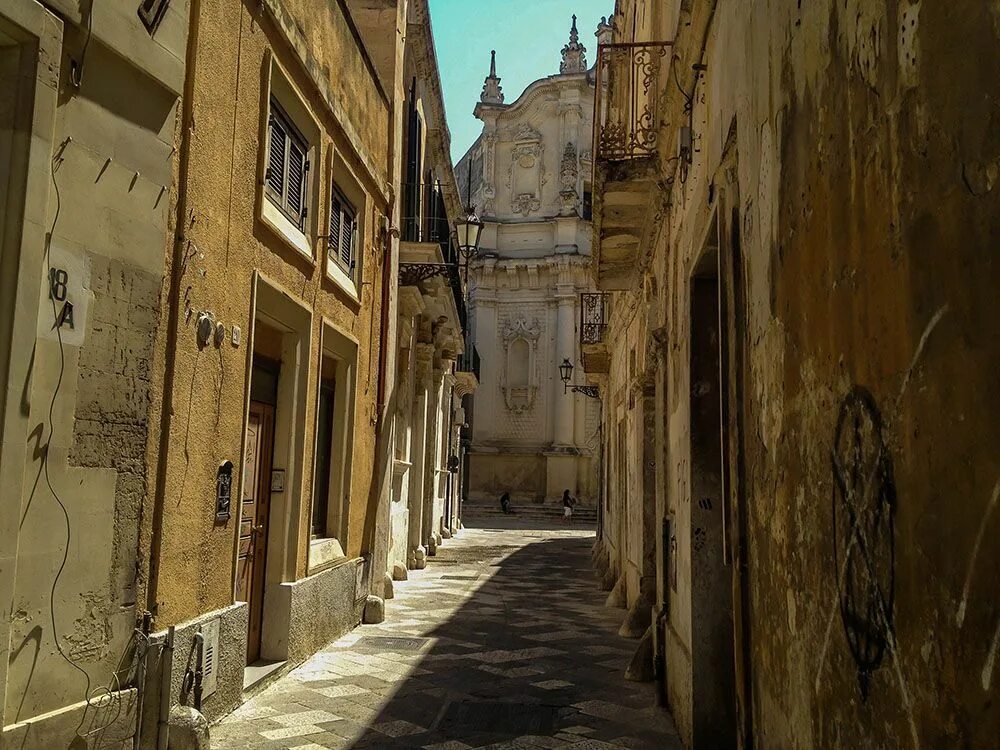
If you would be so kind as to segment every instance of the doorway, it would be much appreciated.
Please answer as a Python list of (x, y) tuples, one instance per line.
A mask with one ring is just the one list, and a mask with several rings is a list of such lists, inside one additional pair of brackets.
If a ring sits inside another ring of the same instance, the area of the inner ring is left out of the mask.
[(251, 398), (247, 419), (242, 502), (241, 506), (239, 550), (237, 564), (237, 600), (248, 603), (247, 665), (259, 660), (261, 655), (264, 591), (266, 576), (268, 531), (271, 505), (271, 480), (273, 465), (274, 431), (280, 363), (255, 353), (251, 377)]
[(720, 292), (718, 274), (717, 229), (714, 220), (703, 255), (690, 283), (690, 553), (691, 557), (693, 737), (693, 747), (733, 747), (737, 744), (733, 628), (732, 584), (725, 548), (723, 485), (720, 322), (719, 315)]

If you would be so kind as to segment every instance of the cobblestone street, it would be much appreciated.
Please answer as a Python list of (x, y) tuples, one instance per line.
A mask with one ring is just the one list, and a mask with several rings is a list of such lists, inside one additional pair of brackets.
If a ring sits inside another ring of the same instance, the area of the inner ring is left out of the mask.
[(637, 643), (616, 635), (624, 612), (605, 608), (591, 569), (592, 530), (555, 528), (551, 530), (520, 528), (490, 529), (468, 528), (440, 549), (424, 571), (411, 571), (409, 581), (398, 582), (383, 626), (363, 626), (334, 643), (240, 708), (213, 730), (213, 748), (433, 748), (437, 750), (472, 748), (656, 748), (662, 750), (681, 747), (668, 714), (655, 706), (652, 685), (627, 682), (622, 675)]

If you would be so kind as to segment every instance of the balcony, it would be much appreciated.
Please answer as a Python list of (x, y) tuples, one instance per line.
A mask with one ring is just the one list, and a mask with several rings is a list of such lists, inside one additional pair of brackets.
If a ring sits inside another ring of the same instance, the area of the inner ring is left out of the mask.
[(448, 218), (443, 185), (439, 182), (406, 184), (403, 189), (404, 214), (401, 224), (401, 241), (400, 286), (418, 286), (422, 292), (429, 292), (437, 282), (449, 285), (456, 315), (447, 314), (449, 318), (453, 318), (464, 334), (467, 330), (468, 320), (463, 282), (460, 273), (458, 252), (451, 229), (451, 222)]
[(596, 76), (593, 231), (598, 285), (602, 290), (622, 290), (632, 288), (637, 281), (638, 256), (643, 228), (649, 217), (651, 207), (657, 204), (661, 129), (660, 114), (672, 46), (671, 42), (644, 42), (636, 43), (599, 45)]
[(475, 346), (469, 345), (465, 350), (456, 363), (456, 372), (470, 373), (474, 375), (478, 381), (480, 377), (481, 362), (479, 353)]
[(465, 349), (456, 362), (454, 370), (455, 378), (455, 393), (460, 398), (472, 393), (477, 389), (481, 381), (480, 375), (481, 367), (480, 356), (475, 346), (466, 342)]
[(583, 369), (586, 374), (607, 374), (609, 370), (609, 356), (606, 339), (610, 314), (610, 293), (582, 293), (581, 300), (580, 339)]

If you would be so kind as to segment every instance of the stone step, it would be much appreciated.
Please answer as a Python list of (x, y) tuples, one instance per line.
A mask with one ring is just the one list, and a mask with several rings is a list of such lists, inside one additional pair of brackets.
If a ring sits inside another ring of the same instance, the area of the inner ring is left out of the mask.
[[(528, 518), (553, 518), (562, 517), (563, 513), (562, 508), (557, 506), (546, 506), (529, 505), (525, 506), (513, 506), (514, 514)], [(463, 514), (470, 517), (497, 517), (505, 515), (500, 508), (466, 504), (463, 508)], [(573, 509), (573, 518), (592, 520), (597, 520), (597, 510), (593, 508), (578, 508)]]

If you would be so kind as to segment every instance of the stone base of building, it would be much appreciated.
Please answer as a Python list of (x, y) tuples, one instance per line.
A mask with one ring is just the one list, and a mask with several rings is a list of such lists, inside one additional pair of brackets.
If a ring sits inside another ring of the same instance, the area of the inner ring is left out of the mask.
[(506, 449), (480, 449), (469, 454), (470, 480), (468, 499), (472, 504), (496, 504), (503, 493), (509, 493), (514, 506), (545, 503), (556, 504), (560, 502), (564, 490), (569, 489), (584, 507), (595, 505), (599, 480), (596, 469), (597, 458), (566, 450), (550, 450), (531, 453), (522, 453)]
[(0, 740), (0, 747), (24, 750), (46, 750), (70, 746), (67, 739), (75, 737), (78, 731), (84, 733), (108, 724), (107, 729), (100, 735), (115, 739), (102, 746), (114, 750), (131, 750), (136, 727), (137, 707), (137, 691), (133, 688), (110, 694), (110, 700), (104, 699), (100, 708), (89, 707), (86, 700), (25, 721), (4, 727)]
[(269, 660), (300, 662), (361, 622), (366, 600), (363, 592), (356, 592), (357, 567), (362, 561), (354, 559), (299, 581), (272, 585), (265, 592), (262, 644), (262, 657)]

